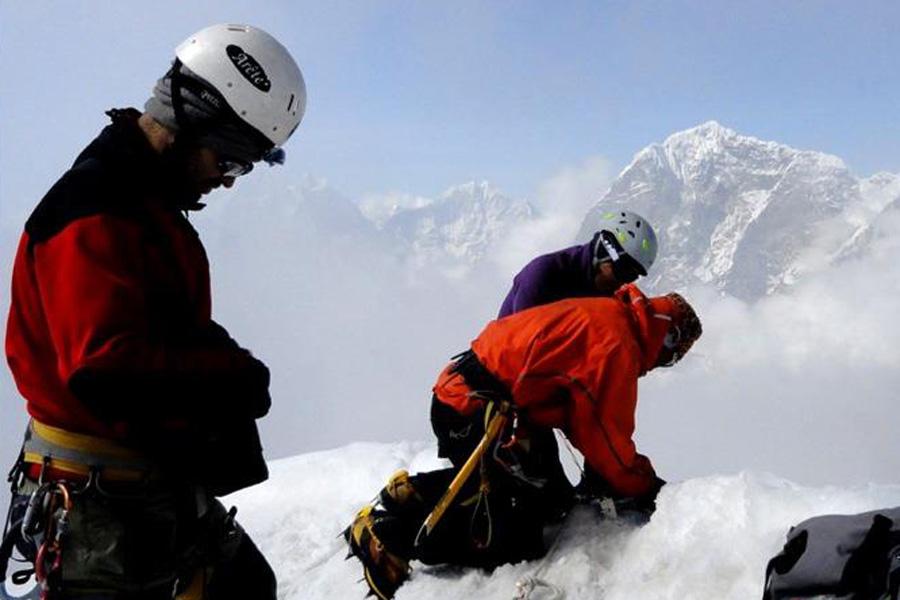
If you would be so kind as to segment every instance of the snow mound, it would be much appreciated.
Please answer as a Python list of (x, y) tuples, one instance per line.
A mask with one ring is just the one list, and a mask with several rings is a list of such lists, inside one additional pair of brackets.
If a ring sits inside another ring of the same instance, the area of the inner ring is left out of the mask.
[[(416, 565), (412, 579), (398, 592), (397, 599), (432, 598), (436, 600), (511, 599), (516, 594), (516, 581), (533, 574), (565, 591), (565, 599), (742, 599), (760, 597), (765, 563), (781, 546), (789, 526), (816, 514), (853, 513), (900, 504), (900, 486), (869, 486), (858, 488), (805, 488), (771, 475), (744, 473), (705, 477), (666, 485), (659, 498), (657, 511), (646, 526), (602, 520), (588, 507), (574, 511), (560, 532), (558, 543), (546, 560), (503, 566), (490, 573), (474, 570)], [(389, 476), (400, 467), (415, 472), (442, 467), (431, 444), (405, 442), (394, 444), (355, 443), (345, 447), (272, 462), (270, 481), (225, 499), (240, 506), (240, 520), (270, 561), (279, 579), (279, 597), (286, 600), (338, 600), (363, 598), (366, 590), (357, 560), (345, 561), (346, 547), (339, 535), (359, 507), (370, 501)]]

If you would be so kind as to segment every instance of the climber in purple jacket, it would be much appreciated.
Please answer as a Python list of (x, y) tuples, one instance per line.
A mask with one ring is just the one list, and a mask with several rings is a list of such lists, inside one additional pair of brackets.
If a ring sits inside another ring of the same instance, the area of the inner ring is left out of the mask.
[(658, 245), (655, 233), (651, 225), (641, 216), (629, 211), (605, 212), (591, 242), (540, 256), (528, 263), (514, 278), (512, 287), (501, 306), (498, 319), (534, 306), (546, 304), (567, 298), (612, 296), (616, 289), (645, 275), (656, 258)]

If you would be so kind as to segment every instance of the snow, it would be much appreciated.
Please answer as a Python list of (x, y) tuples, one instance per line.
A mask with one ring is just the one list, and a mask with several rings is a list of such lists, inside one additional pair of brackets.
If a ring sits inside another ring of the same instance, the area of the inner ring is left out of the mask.
[(431, 267), (438, 264), (447, 269), (462, 267), (462, 272), (482, 259), (497, 242), (510, 235), (514, 228), (530, 219), (534, 211), (527, 202), (509, 198), (485, 181), (464, 184), (447, 189), (437, 200), (426, 202), (420, 206), (399, 211), (384, 223), (383, 229), (392, 234), (398, 245), (409, 257), (409, 262), (418, 267)]
[[(729, 475), (716, 475), (671, 483), (662, 490), (654, 517), (644, 526), (600, 518), (590, 507), (579, 507), (560, 530), (558, 543), (545, 560), (503, 566), (492, 572), (415, 564), (412, 579), (398, 591), (397, 599), (432, 598), (436, 600), (512, 599), (519, 579), (535, 574), (564, 590), (566, 599), (742, 599), (760, 597), (766, 561), (780, 549), (789, 526), (813, 515), (861, 512), (900, 504), (900, 485), (847, 488), (799, 486), (773, 475), (746, 472)], [(345, 561), (346, 547), (340, 534), (359, 508), (370, 501), (395, 469), (406, 468), (413, 472), (442, 467), (431, 444), (402, 442), (390, 444), (356, 443), (338, 449), (301, 455), (272, 462), (270, 481), (225, 499), (240, 506), (239, 519), (270, 561), (278, 577), (280, 599), (328, 600), (362, 598), (366, 591), (358, 560)]]

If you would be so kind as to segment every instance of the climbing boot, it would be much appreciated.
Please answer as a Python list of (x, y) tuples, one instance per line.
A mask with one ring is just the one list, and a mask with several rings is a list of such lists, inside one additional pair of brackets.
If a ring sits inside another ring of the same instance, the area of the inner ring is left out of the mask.
[(388, 551), (375, 532), (379, 525), (389, 524), (392, 519), (385, 511), (375, 510), (373, 506), (367, 505), (358, 512), (352, 524), (345, 530), (343, 535), (351, 550), (347, 557), (354, 556), (363, 564), (365, 579), (372, 593), (381, 600), (390, 600), (396, 591), (409, 576), (410, 566), (407, 560)]
[(408, 512), (412, 510), (422, 511), (424, 501), (413, 485), (408, 472), (404, 468), (394, 473), (379, 494), (379, 501), (386, 511), (393, 514)]

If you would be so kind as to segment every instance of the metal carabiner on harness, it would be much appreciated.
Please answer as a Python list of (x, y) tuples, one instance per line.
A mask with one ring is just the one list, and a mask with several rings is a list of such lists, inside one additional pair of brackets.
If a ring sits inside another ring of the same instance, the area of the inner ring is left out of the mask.
[(510, 429), (510, 434), (508, 440), (504, 441), (500, 440), (500, 447), (504, 449), (508, 449), (514, 446), (518, 441), (517, 437), (518, 423), (518, 412), (514, 410), (511, 410), (512, 414), (512, 423)]
[[(46, 504), (46, 517), (45, 534), (43, 542), (38, 549), (35, 561), (35, 578), (42, 590), (41, 599), (46, 600), (49, 596), (56, 582), (52, 580), (59, 574), (62, 565), (63, 543), (69, 531), (69, 514), (73, 507), (71, 493), (65, 481), (58, 481), (47, 484), (49, 499)], [(61, 498), (61, 505), (56, 505), (57, 498)], [(58, 509), (60, 515), (53, 518)]]

